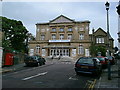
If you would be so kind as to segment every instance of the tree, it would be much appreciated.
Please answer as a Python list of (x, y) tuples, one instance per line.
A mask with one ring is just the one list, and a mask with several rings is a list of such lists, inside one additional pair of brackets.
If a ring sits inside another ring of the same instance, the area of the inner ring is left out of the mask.
[(2, 17), (2, 32), (4, 32), (4, 38), (2, 44), (3, 48), (6, 48), (16, 50), (22, 52), (24, 52), (26, 47), (25, 46), (25, 40), (27, 37), (28, 30), (27, 32), (27, 30), (23, 25), (21, 21), (13, 20), (5, 18), (7, 17)]
[(91, 45), (90, 48), (90, 54), (93, 56), (97, 56), (99, 51), (100, 53), (101, 51), (101, 56), (106, 56), (106, 48), (102, 46), (97, 46)]
[(26, 54), (28, 54), (28, 42), (30, 41), (34, 41), (35, 39), (35, 37), (31, 34), (33, 33), (27, 33), (27, 37), (25, 41), (26, 42), (25, 47), (26, 47), (25, 50)]
[(119, 50), (118, 47), (116, 47), (114, 48), (115, 52), (115, 53)]

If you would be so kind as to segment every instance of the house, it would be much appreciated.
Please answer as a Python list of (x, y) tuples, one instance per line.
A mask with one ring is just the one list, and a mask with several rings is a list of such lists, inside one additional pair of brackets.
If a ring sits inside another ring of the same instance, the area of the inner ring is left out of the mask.
[(65, 56), (75, 58), (85, 56), (89, 56), (89, 48), (91, 44), (91, 42), (89, 38), (89, 27), (90, 21), (76, 21), (67, 17), (63, 15), (61, 15), (46, 23), (37, 23), (36, 26), (36, 39), (34, 41), (30, 41), (29, 44), (29, 55), (36, 55), (34, 54), (40, 55), (44, 57), (51, 56)]
[(91, 45), (97, 46), (101, 46), (105, 48), (106, 50), (110, 50), (111, 53), (115, 52), (114, 51), (114, 40), (111, 36), (110, 33), (105, 32), (102, 28), (99, 28), (95, 31), (93, 28), (92, 33), (91, 35), (90, 33)]

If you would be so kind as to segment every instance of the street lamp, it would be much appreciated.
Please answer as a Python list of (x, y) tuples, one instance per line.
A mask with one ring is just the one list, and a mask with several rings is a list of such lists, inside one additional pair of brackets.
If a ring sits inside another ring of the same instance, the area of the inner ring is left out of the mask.
[[(110, 55), (109, 50), (109, 34), (110, 36), (109, 31), (109, 18), (108, 14), (109, 16), (108, 12), (110, 4), (107, 2), (106, 1), (105, 7), (106, 5), (107, 15), (107, 40), (108, 46), (107, 55), (108, 59)], [(111, 68), (109, 60), (108, 61), (108, 80), (111, 80)]]

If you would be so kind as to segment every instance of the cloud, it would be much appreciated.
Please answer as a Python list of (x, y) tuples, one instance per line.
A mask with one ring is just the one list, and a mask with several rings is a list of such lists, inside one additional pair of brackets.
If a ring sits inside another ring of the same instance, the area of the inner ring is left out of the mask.
[[(22, 21), (25, 26), (29, 31), (35, 35), (36, 31), (35, 24), (38, 23), (49, 22), (49, 20), (51, 20), (55, 18), (61, 14), (62, 14), (68, 17), (68, 18), (75, 19), (77, 21), (82, 21), (87, 20), (91, 21), (90, 26), (90, 30), (94, 27), (96, 29), (98, 29), (100, 27), (104, 29), (106, 32), (106, 15), (105, 2), (3, 2), (2, 4), (2, 8), (3, 16), (5, 16), (11, 19), (14, 19)], [(116, 11), (116, 7), (118, 3), (116, 2), (110, 2), (109, 16), (110, 22), (110, 31), (111, 35), (115, 40), (115, 45), (117, 45), (117, 40), (118, 24), (117, 19), (118, 17)]]

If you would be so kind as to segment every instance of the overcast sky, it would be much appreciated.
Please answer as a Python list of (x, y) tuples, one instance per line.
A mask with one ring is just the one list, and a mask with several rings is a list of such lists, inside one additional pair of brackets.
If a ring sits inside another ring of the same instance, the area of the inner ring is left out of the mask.
[[(106, 28), (106, 15), (105, 2), (3, 2), (2, 5), (2, 16), (4, 16), (10, 19), (13, 19), (22, 21), (27, 30), (31, 33), (35, 35), (36, 35), (36, 29), (35, 24), (38, 23), (48, 22), (61, 15), (61, 14), (71, 19), (73, 19), (77, 21), (81, 21), (88, 20), (91, 22), (90, 25), (90, 34), (92, 30), (93, 27), (95, 30), (99, 28), (99, 27), (107, 31)], [(112, 37), (113, 37), (115, 41), (114, 46), (118, 46), (117, 40), (118, 36), (117, 34), (118, 32), (118, 15), (116, 11), (116, 7), (118, 4), (118, 2), (110, 2), (109, 16), (110, 26), (110, 33)]]

